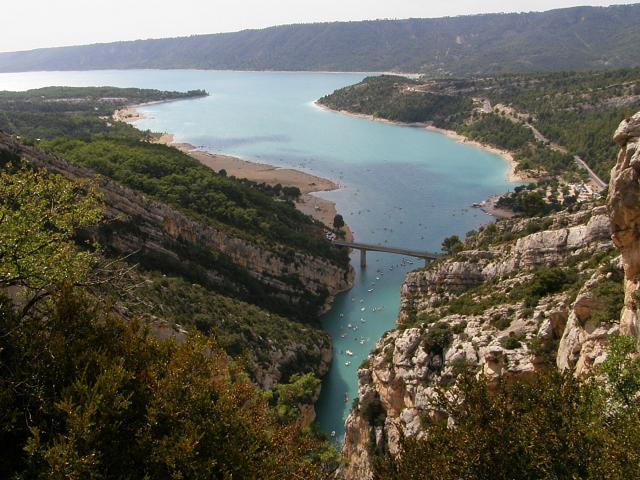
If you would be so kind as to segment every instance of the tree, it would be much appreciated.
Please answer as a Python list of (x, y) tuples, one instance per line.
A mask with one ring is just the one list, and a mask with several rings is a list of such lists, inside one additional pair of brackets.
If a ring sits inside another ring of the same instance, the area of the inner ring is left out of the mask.
[(450, 255), (458, 252), (462, 250), (463, 244), (457, 235), (453, 235), (444, 239), (442, 243), (442, 249), (445, 253)]
[(338, 214), (337, 213), (334, 217), (333, 222), (333, 227), (338, 230), (342, 229), (345, 225), (344, 219), (343, 219), (342, 215)]
[(282, 193), (284, 197), (292, 200), (295, 200), (299, 198), (301, 194), (301, 192), (299, 188), (294, 186), (286, 186), (282, 188)]
[(102, 219), (101, 199), (90, 183), (74, 183), (59, 175), (51, 175), (43, 171), (31, 171), (24, 165), (12, 173), (13, 168), (10, 164), (7, 170), (0, 173), (0, 288), (17, 287), (31, 298), (38, 298), (63, 283), (79, 283), (86, 279), (97, 259), (96, 255), (87, 250), (79, 251), (73, 238), (77, 230), (95, 225)]
[[(0, 176), (0, 239), (3, 248), (0, 258), (3, 286), (14, 286), (48, 292), (46, 300), (39, 296), (31, 309), (24, 313), (18, 300), (8, 298), (0, 288), (0, 445), (0, 478), (265, 478), (326, 478), (315, 462), (327, 456), (327, 448), (304, 431), (299, 421), (280, 424), (262, 394), (239, 367), (228, 359), (216, 342), (191, 331), (180, 345), (172, 339), (158, 340), (151, 335), (149, 327), (138, 320), (127, 321), (111, 310), (94, 288), (87, 288), (82, 280), (90, 275), (99, 255), (83, 252), (72, 243), (77, 228), (98, 222), (100, 215), (94, 193), (61, 177), (23, 168), (12, 174), (5, 172)], [(299, 389), (303, 392), (318, 381), (312, 378), (302, 381)], [(37, 215), (44, 216), (46, 223), (40, 224)]]

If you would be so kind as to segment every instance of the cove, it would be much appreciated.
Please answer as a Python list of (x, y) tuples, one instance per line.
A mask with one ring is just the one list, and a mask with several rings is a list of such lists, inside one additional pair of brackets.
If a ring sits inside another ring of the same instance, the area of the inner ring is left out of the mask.
[[(193, 70), (133, 70), (129, 71), (49, 72), (0, 74), (0, 90), (21, 90), (52, 85), (85, 86), (105, 85), (173, 90), (207, 89), (211, 97), (146, 106), (140, 109), (148, 117), (136, 125), (140, 128), (175, 134), (175, 141), (190, 143), (204, 150), (238, 156), (249, 160), (302, 170), (337, 181), (344, 188), (317, 194), (333, 201), (351, 228), (357, 241), (420, 250), (438, 251), (443, 238), (453, 234), (461, 235), (493, 219), (469, 205), (512, 187), (506, 179), (507, 165), (498, 156), (467, 145), (462, 145), (438, 133), (357, 118), (320, 109), (312, 102), (336, 89), (360, 81), (364, 74), (199, 71)], [(322, 325), (332, 338), (334, 353), (331, 369), (325, 378), (317, 410), (321, 429), (328, 433), (335, 432), (334, 441), (341, 443), (343, 436), (343, 422), (357, 393), (357, 369), (385, 331), (393, 328), (399, 308), (400, 288), (406, 272), (423, 266), (422, 261), (395, 255), (368, 252), (366, 269), (360, 270), (358, 255), (356, 251), (351, 255), (356, 277), (353, 289), (338, 296), (331, 311), (322, 317)]]

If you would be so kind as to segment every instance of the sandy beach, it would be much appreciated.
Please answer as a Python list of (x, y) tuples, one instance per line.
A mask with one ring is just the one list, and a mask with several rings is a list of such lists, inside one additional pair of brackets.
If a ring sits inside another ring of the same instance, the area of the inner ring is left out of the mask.
[[(293, 169), (276, 167), (272, 165), (253, 162), (226, 155), (209, 153), (198, 149), (193, 145), (185, 143), (175, 143), (173, 134), (163, 133), (155, 135), (154, 142), (173, 146), (196, 159), (201, 163), (216, 171), (225, 170), (228, 176), (233, 176), (271, 185), (293, 186), (299, 188), (302, 194), (295, 204), (297, 209), (332, 228), (333, 220), (337, 212), (335, 203), (312, 195), (315, 192), (337, 190), (340, 186), (331, 180)], [(136, 109), (143, 105), (136, 105), (114, 112), (113, 120), (134, 123), (144, 118), (143, 114)], [(347, 240), (352, 240), (352, 233), (345, 226)]]

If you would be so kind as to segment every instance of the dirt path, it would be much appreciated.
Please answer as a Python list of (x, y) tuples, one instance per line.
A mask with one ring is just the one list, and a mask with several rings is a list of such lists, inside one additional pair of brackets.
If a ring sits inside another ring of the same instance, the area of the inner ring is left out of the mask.
[[(547, 138), (534, 126), (527, 121), (528, 115), (517, 111), (514, 109), (504, 105), (498, 104), (494, 106), (504, 113), (509, 119), (515, 123), (519, 123), (531, 130), (535, 139), (545, 144), (551, 149), (564, 154), (568, 154), (569, 152), (567, 148), (551, 141)], [(588, 174), (593, 185), (599, 190), (606, 188), (607, 184), (590, 168), (584, 160), (577, 155), (574, 155), (574, 160), (580, 168), (584, 169)]]

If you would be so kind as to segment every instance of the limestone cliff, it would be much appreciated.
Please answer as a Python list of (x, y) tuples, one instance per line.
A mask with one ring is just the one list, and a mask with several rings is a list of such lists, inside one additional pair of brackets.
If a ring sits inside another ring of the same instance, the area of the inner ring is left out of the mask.
[[(246, 287), (227, 273), (247, 273), (263, 290), (260, 300), (273, 302), (277, 298), (293, 310), (316, 314), (326, 309), (333, 296), (349, 287), (353, 277), (353, 271), (321, 257), (315, 257), (282, 245), (260, 245), (224, 229), (195, 220), (174, 208), (146, 197), (105, 178), (99, 178), (98, 190), (104, 195), (107, 207), (106, 216), (111, 222), (101, 234), (107, 237), (108, 245), (115, 253), (127, 255), (134, 253), (141, 257), (143, 262), (160, 264), (160, 257), (168, 264), (171, 260), (189, 262), (193, 268), (198, 268), (206, 280), (241, 298), (250, 294)], [(37, 167), (61, 174), (71, 179), (95, 177), (91, 171), (71, 165), (57, 158), (18, 143), (7, 135), (0, 133), (0, 154), (13, 155)]]
[(625, 286), (625, 296), (620, 328), (624, 333), (640, 339), (639, 309), (640, 305), (640, 233), (640, 111), (632, 117), (622, 122), (614, 135), (614, 140), (620, 149), (616, 164), (612, 170), (609, 188), (608, 207), (611, 219), (612, 239), (616, 246), (620, 251), (625, 274), (624, 282)]
[[(97, 186), (105, 201), (107, 224), (98, 231), (89, 233), (99, 239), (108, 253), (116, 257), (128, 256), (129, 260), (151, 270), (187, 279), (181, 283), (182, 303), (192, 297), (196, 302), (203, 294), (199, 284), (232, 298), (262, 307), (261, 312), (248, 304), (246, 317), (253, 316), (254, 326), (239, 312), (221, 319), (227, 331), (235, 329), (241, 342), (254, 346), (248, 353), (248, 367), (255, 381), (265, 389), (292, 373), (312, 371), (320, 376), (327, 372), (331, 357), (331, 344), (327, 335), (313, 325), (318, 313), (327, 308), (335, 294), (350, 287), (353, 271), (324, 258), (312, 256), (283, 245), (257, 243), (238, 232), (199, 221), (174, 208), (146, 197), (105, 178), (97, 178)], [(177, 299), (167, 287), (142, 272), (130, 283), (143, 285), (143, 289), (125, 293), (128, 298), (120, 298), (115, 306), (125, 315), (141, 316), (149, 320), (156, 335), (164, 337), (184, 334), (182, 327), (166, 321), (171, 305), (163, 305), (164, 297)], [(55, 157), (23, 144), (0, 132), (0, 161), (24, 161), (38, 168), (43, 168), (71, 179), (94, 178), (92, 171), (71, 165)], [(269, 317), (271, 332), (278, 329), (278, 335), (266, 336), (264, 327), (256, 326), (261, 316)], [(155, 282), (155, 292), (146, 286)]]
[(609, 221), (603, 206), (586, 205), (574, 213), (562, 212), (540, 222), (532, 219), (510, 220), (486, 227), (467, 240), (463, 251), (420, 271), (409, 273), (402, 287), (401, 310), (397, 328), (384, 336), (359, 371), (359, 395), (355, 407), (347, 419), (344, 454), (347, 463), (340, 473), (341, 479), (372, 479), (371, 457), (384, 452), (397, 453), (400, 435), (419, 436), (424, 434), (423, 421), (436, 413), (430, 406), (434, 385), (451, 382), (462, 368), (486, 375), (490, 382), (531, 374), (543, 368), (568, 367), (584, 370), (601, 361), (603, 340), (617, 329), (617, 317), (611, 319), (602, 292), (618, 281), (620, 267), (610, 240)]
[(381, 453), (397, 454), (400, 435), (419, 437), (425, 433), (423, 422), (437, 413), (430, 405), (434, 385), (452, 381), (461, 369), (470, 369), (492, 381), (531, 374), (543, 368), (569, 369), (577, 376), (584, 375), (604, 361), (609, 337), (619, 332), (640, 338), (640, 112), (621, 123), (613, 138), (621, 150), (612, 171), (606, 207), (583, 204), (578, 211), (557, 213), (542, 220), (508, 220), (486, 227), (466, 240), (464, 251), (424, 270), (408, 274), (402, 289), (402, 306), (397, 329), (384, 336), (359, 371), (359, 397), (347, 420), (344, 453), (346, 463), (339, 473), (340, 479), (372, 479), (372, 459)]

